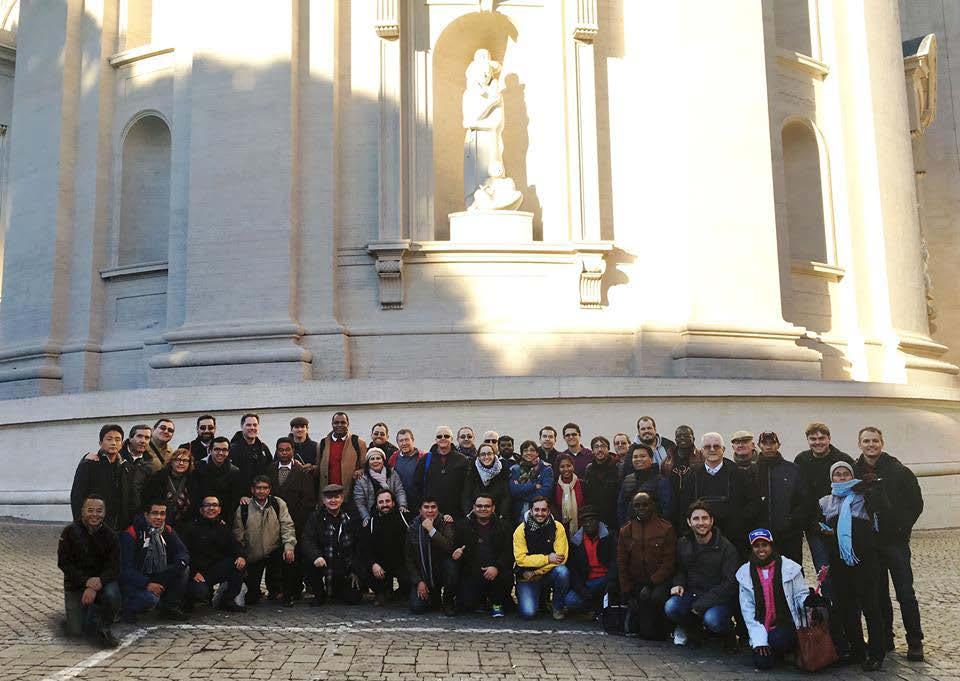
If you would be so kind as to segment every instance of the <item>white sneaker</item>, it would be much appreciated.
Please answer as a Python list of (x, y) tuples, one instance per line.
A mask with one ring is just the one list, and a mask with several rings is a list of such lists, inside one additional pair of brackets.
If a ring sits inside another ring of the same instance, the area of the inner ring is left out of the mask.
[(673, 643), (678, 646), (683, 646), (687, 644), (688, 638), (686, 633), (684, 629), (680, 626), (676, 626), (673, 633)]

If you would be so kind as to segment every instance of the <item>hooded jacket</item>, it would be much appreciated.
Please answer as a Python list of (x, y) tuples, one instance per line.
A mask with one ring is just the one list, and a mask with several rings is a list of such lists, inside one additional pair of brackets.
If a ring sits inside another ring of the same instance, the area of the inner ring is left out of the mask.
[[(581, 526), (569, 540), (570, 557), (567, 562), (567, 566), (570, 571), (572, 589), (584, 586), (588, 580), (589, 570), (589, 563), (587, 553), (584, 547), (584, 530)], [(604, 523), (600, 521), (598, 532), (597, 558), (608, 570), (608, 579), (615, 579), (617, 564), (616, 542), (615, 538)]]

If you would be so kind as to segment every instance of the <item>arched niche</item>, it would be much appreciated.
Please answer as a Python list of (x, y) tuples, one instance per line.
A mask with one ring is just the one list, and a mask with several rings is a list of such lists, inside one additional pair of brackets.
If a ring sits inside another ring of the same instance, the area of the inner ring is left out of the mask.
[(136, 118), (128, 127), (122, 141), (120, 176), (120, 196), (117, 253), (117, 265), (123, 266), (167, 261), (170, 216), (171, 136), (167, 123), (158, 115), (147, 113)]
[(502, 64), (501, 79), (505, 86), (503, 93), (505, 119), (504, 138), (504, 164), (507, 176), (512, 177), (521, 191), (526, 190), (526, 108), (521, 80), (512, 66), (512, 54), (516, 47), (518, 31), (509, 18), (497, 12), (476, 12), (456, 18), (440, 33), (433, 50), (433, 85), (432, 92), (434, 207), (435, 239), (449, 239), (448, 214), (464, 210), (463, 163), (465, 129), (462, 125), (461, 99), (465, 88), (465, 70), (477, 49), (486, 48), (493, 58)]

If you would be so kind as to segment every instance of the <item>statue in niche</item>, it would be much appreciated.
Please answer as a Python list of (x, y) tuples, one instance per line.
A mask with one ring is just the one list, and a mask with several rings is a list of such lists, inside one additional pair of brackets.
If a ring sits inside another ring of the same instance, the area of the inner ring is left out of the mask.
[(464, 181), (466, 205), (469, 211), (490, 210), (513, 210), (519, 207), (523, 198), (512, 179), (506, 177), (503, 162), (503, 146), (502, 135), (504, 123), (502, 87), (500, 80), (501, 64), (491, 59), (487, 49), (478, 49), (466, 70), (466, 88), (462, 97), (463, 125), (466, 130), (464, 146)]

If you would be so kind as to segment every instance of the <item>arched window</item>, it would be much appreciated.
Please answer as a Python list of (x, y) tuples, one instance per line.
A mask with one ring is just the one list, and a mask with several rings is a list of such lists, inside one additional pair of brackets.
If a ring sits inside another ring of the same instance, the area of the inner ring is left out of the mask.
[(119, 230), (117, 264), (122, 266), (143, 263), (162, 262), (168, 259), (171, 135), (166, 123), (157, 116), (147, 114), (131, 125), (123, 141), (121, 167)]

